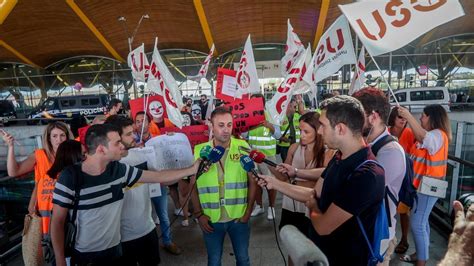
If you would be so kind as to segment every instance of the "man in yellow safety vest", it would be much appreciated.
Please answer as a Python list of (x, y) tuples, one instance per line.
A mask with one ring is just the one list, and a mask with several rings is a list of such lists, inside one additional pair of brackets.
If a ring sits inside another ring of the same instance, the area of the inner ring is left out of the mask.
[(240, 164), (240, 147), (249, 148), (248, 144), (243, 140), (232, 138), (233, 118), (231, 113), (228, 109), (218, 108), (211, 113), (211, 122), (213, 137), (212, 141), (195, 146), (194, 154), (197, 159), (200, 155), (200, 151), (206, 146), (222, 146), (226, 150), (221, 160), (210, 166), (209, 171), (198, 177), (192, 198), (196, 216), (203, 233), (208, 256), (208, 265), (221, 265), (221, 259), (225, 235), (228, 233), (232, 243), (237, 265), (251, 265), (248, 252), (250, 233), (249, 220), (253, 207), (255, 193), (257, 185), (254, 178), (250, 178)]

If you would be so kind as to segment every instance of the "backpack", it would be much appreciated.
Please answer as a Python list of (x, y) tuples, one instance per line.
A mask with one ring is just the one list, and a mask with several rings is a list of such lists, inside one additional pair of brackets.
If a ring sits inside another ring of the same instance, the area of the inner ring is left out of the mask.
[[(405, 158), (406, 164), (405, 174), (402, 183), (400, 190), (398, 194), (398, 201), (396, 198), (387, 188), (387, 194), (397, 206), (400, 201), (406, 205), (411, 209), (413, 206), (415, 201), (417, 201), (417, 191), (413, 184), (414, 174), (413, 164), (413, 160), (406, 154)], [(382, 138), (373, 145), (372, 145), (371, 149), (374, 155), (376, 156), (379, 150), (384, 146), (389, 143), (393, 141), (397, 141), (397, 139), (391, 135), (387, 135)]]
[[(385, 197), (379, 205), (374, 226), (374, 232), (372, 241), (369, 240), (361, 220), (359, 216), (356, 216), (356, 219), (370, 251), (368, 263), (369, 266), (374, 266), (384, 261), (384, 257), (386, 250), (381, 253), (381, 242), (385, 239), (389, 240), (389, 218), (386, 209), (387, 194), (385, 191)], [(356, 167), (354, 171), (367, 163), (371, 162), (376, 164), (381, 167), (382, 167), (379, 163), (373, 160), (366, 160)], [(351, 176), (349, 174), (348, 180)], [(385, 188), (386, 192), (388, 189)]]

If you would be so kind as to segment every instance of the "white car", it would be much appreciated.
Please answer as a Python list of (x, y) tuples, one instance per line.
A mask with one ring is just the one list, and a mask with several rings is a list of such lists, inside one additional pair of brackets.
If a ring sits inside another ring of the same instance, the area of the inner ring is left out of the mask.
[[(443, 106), (447, 112), (450, 112), (450, 106), (449, 108), (450, 101), (448, 89), (444, 87), (419, 87), (417, 88), (402, 89), (394, 92), (395, 95), (399, 104), (409, 109), (413, 113), (422, 113), (425, 106), (433, 104), (439, 104)], [(393, 105), (397, 105), (392, 95), (390, 95), (390, 103)]]

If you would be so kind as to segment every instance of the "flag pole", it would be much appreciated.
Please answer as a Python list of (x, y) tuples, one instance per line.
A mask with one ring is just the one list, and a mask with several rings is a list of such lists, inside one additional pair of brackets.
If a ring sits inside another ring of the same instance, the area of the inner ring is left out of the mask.
[[(148, 94), (148, 98), (146, 93), (145, 90), (143, 95), (144, 99), (144, 118), (148, 119), (147, 113), (149, 98), (150, 94)], [(141, 143), (142, 141), (143, 136), (144, 128), (145, 123), (142, 123), (142, 125), (139, 142)], [(156, 46), (157, 48), (158, 41), (158, 37), (155, 37), (154, 49)], [(149, 123), (152, 121), (148, 121)]]
[(385, 78), (378, 64), (372, 55), (369, 53), (370, 56), (375, 65), (379, 71), (380, 74), (383, 80), (388, 86), (388, 88), (390, 92), (394, 98), (395, 103), (396, 101), (397, 106), (401, 106), (400, 105), (390, 85)]

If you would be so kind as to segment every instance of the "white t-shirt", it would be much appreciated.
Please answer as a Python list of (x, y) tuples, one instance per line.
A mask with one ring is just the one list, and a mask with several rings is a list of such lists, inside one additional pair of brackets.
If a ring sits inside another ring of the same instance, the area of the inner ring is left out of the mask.
[[(393, 141), (381, 147), (377, 154), (376, 158), (377, 160), (385, 170), (385, 182), (386, 186), (394, 196), (398, 199), (398, 194), (400, 190), (403, 180), (405, 174), (406, 166), (405, 152), (399, 143), (395, 141)], [(391, 227), (389, 227), (389, 237), (391, 240), (395, 236), (396, 228), (396, 224), (397, 204), (393, 202), (389, 197), (388, 199), (391, 218)], [(388, 130), (386, 130), (369, 145), (372, 145), (384, 136), (389, 135)]]
[[(152, 209), (148, 184), (142, 183), (136, 183), (131, 187), (125, 189), (124, 196), (121, 219), (121, 242), (131, 241), (137, 239), (146, 235), (156, 228), (151, 215)], [(149, 168), (148, 165), (155, 161), (155, 153), (153, 147), (146, 147), (142, 148), (138, 148), (130, 149), (127, 157), (122, 158), (121, 162), (145, 170)], [(146, 165), (146, 169), (142, 167)]]
[(435, 154), (440, 150), (443, 145), (443, 139), (441, 130), (437, 129), (433, 129), (435, 130), (428, 131), (425, 136), (422, 143), (417, 142), (417, 147), (419, 148), (423, 148), (427, 149), (430, 155), (434, 155)]

